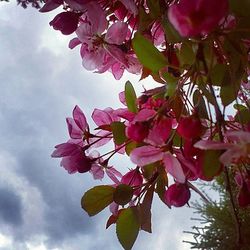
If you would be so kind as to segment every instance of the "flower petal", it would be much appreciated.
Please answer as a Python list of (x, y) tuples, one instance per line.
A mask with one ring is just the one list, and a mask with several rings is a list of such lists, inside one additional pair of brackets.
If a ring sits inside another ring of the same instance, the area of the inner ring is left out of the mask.
[(143, 146), (141, 147), (136, 148), (130, 153), (130, 157), (131, 161), (139, 166), (143, 166), (162, 160), (164, 153), (158, 148), (151, 146)]
[(186, 178), (180, 163), (179, 162), (171, 153), (167, 152), (164, 155), (163, 159), (164, 165), (168, 173), (169, 173), (180, 183), (185, 183), (186, 179)]

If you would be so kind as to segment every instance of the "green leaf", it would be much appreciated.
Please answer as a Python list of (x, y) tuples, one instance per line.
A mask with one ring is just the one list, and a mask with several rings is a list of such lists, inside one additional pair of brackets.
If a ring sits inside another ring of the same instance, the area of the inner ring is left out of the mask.
[(179, 78), (174, 77), (174, 76), (167, 72), (165, 72), (164, 74), (163, 72), (163, 77), (166, 81), (167, 82), (166, 87), (167, 90), (165, 95), (169, 97), (172, 97), (175, 93), (177, 85), (178, 79)]
[(231, 11), (235, 13), (238, 16), (242, 16), (240, 17), (244, 16), (242, 17), (250, 16), (250, 0), (241, 0), (239, 4), (239, 0), (229, 0), (230, 7)]
[(142, 203), (140, 206), (140, 213), (141, 229), (147, 232), (152, 233), (151, 222), (151, 208), (153, 199), (154, 191), (155, 186), (153, 184), (147, 191), (145, 195)]
[(224, 86), (222, 86), (220, 91), (220, 95), (222, 102), (222, 103), (224, 106), (228, 106), (231, 103), (236, 100), (237, 96), (237, 93), (235, 91), (234, 86), (228, 85)]
[(140, 7), (139, 8), (139, 24), (138, 31), (143, 32), (148, 29), (151, 24), (154, 20), (149, 14), (145, 12), (144, 8)]
[(250, 121), (250, 113), (248, 109), (246, 108), (244, 109), (242, 109), (238, 111), (235, 117), (235, 121), (236, 121), (242, 124), (248, 124)]
[(161, 10), (159, 2), (159, 0), (147, 0), (146, 2), (149, 9), (149, 13), (152, 18), (157, 18), (155, 19), (159, 18), (160, 14), (161, 14)]
[(167, 58), (153, 45), (151, 41), (145, 38), (144, 36), (137, 32), (134, 37), (132, 41), (133, 47), (136, 54), (138, 58), (142, 65), (151, 70), (154, 72), (157, 72), (168, 64)]
[(133, 86), (130, 81), (127, 81), (125, 84), (125, 98), (127, 106), (129, 111), (136, 113), (138, 109), (137, 110), (137, 105), (136, 103), (137, 99), (135, 91), (133, 87)]
[(165, 170), (165, 167), (161, 166), (158, 166), (158, 170), (159, 176), (157, 178), (156, 187), (155, 191), (158, 195), (161, 200), (165, 203), (165, 196), (166, 186), (168, 186), (168, 178), (167, 174)]
[(223, 80), (225, 76), (227, 69), (226, 65), (222, 64), (216, 64), (211, 71), (210, 74), (211, 81), (213, 85), (217, 86), (221, 86), (223, 82)]
[(117, 221), (116, 226), (116, 231), (118, 239), (121, 244), (125, 250), (129, 250), (132, 249), (134, 242), (135, 242), (139, 232), (140, 226), (139, 220), (136, 209), (131, 207), (126, 209), (122, 210)]
[(233, 106), (236, 110), (240, 111), (241, 110), (247, 109), (245, 108), (247, 107), (241, 104), (234, 104)]
[(133, 196), (133, 188), (130, 186), (125, 184), (121, 184), (117, 186), (114, 192), (113, 197), (114, 201), (118, 204), (123, 206), (130, 202)]
[(143, 177), (147, 180), (148, 180), (153, 177), (153, 175), (155, 172), (155, 170), (157, 166), (158, 163), (159, 165), (158, 161), (157, 163), (149, 164), (144, 166), (142, 170), (143, 172)]
[(193, 95), (193, 102), (195, 107), (198, 111), (198, 114), (200, 118), (209, 119), (206, 106), (205, 101), (202, 95), (199, 90), (195, 90), (195, 91)]
[(178, 135), (179, 134), (175, 132), (177, 131), (173, 131), (174, 135), (173, 140), (173, 146), (177, 147), (181, 147), (182, 143), (182, 138)]
[(179, 60), (182, 66), (187, 65), (193, 65), (196, 59), (196, 56), (193, 50), (192, 45), (191, 43), (185, 42), (183, 44), (182, 42), (181, 48), (178, 55)]
[(114, 141), (116, 145), (120, 145), (124, 143), (127, 139), (125, 132), (126, 125), (125, 127), (124, 123), (120, 122), (112, 122), (111, 125), (111, 127), (113, 135)]
[(125, 150), (127, 155), (131, 155), (130, 154), (134, 148), (135, 149), (137, 146), (138, 148), (138, 143), (134, 141), (129, 142), (127, 145), (126, 143)]
[(168, 20), (164, 20), (162, 23), (165, 33), (165, 34), (167, 38), (167, 42), (172, 43), (177, 43), (182, 41), (183, 39), (179, 34)]
[(202, 167), (204, 176), (208, 178), (212, 178), (218, 174), (221, 169), (221, 164), (219, 160), (220, 154), (221, 156), (221, 151), (215, 150), (206, 150), (205, 152), (204, 150), (203, 161)]
[(115, 190), (115, 188), (111, 186), (107, 185), (100, 185), (102, 186), (97, 186), (87, 191), (83, 196), (81, 200), (81, 205), (83, 209), (87, 212), (89, 216), (93, 216), (97, 214), (105, 208), (111, 203), (113, 202), (113, 194)]

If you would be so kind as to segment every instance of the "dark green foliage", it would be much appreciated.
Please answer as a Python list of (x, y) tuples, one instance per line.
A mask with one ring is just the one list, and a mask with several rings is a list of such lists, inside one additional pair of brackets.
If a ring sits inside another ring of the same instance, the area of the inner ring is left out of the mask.
[[(185, 232), (193, 235), (194, 241), (190, 242), (186, 242), (191, 245), (190, 249), (230, 250), (250, 250), (250, 209), (243, 209), (239, 208), (239, 216), (241, 220), (242, 238), (243, 241), (241, 249), (237, 245), (237, 236), (234, 218), (233, 219), (232, 212), (230, 202), (227, 194), (223, 185), (223, 181), (217, 178), (217, 181), (212, 184), (212, 190), (220, 193), (220, 198), (218, 202), (205, 203), (196, 201), (193, 205), (194, 210), (195, 208), (195, 213), (199, 215), (200, 226), (196, 226), (192, 227), (193, 231), (191, 232)], [(233, 190), (237, 190), (235, 186), (233, 186)]]

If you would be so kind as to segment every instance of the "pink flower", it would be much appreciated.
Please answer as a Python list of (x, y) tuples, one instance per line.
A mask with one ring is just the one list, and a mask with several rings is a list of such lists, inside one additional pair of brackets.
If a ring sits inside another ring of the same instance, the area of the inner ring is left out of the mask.
[(179, 161), (173, 155), (168, 152), (167, 151), (164, 155), (163, 160), (164, 165), (168, 173), (173, 176), (176, 181), (180, 183), (185, 183), (186, 179), (186, 178), (181, 165)]
[(165, 202), (169, 207), (173, 206), (177, 207), (181, 207), (185, 205), (189, 200), (191, 195), (189, 188), (184, 184), (174, 183), (176, 184), (171, 185), (165, 192)]
[(188, 36), (194, 36), (207, 34), (216, 28), (222, 19), (227, 15), (228, 9), (228, 0), (220, 0), (219, 2), (216, 0), (180, 0), (177, 4), (173, 4), (169, 7), (168, 14), (169, 20), (180, 34), (185, 37)]
[(118, 121), (120, 121), (120, 119), (117, 115), (115, 111), (111, 108), (107, 108), (103, 110), (98, 109), (94, 109), (93, 113), (92, 114), (92, 118), (97, 126), (101, 127), (102, 126), (109, 125), (113, 122)]
[(145, 141), (151, 144), (152, 145), (158, 146), (162, 146), (165, 145), (168, 138), (172, 129), (172, 119), (166, 118), (162, 118), (158, 121), (155, 121), (154, 125), (153, 125), (152, 129), (150, 129), (149, 133)]
[(70, 174), (73, 173), (77, 172), (82, 173), (86, 172), (90, 170), (92, 165), (92, 159), (86, 156), (84, 152), (82, 147), (76, 144), (68, 143), (61, 143), (63, 144), (56, 145), (55, 148), (56, 148), (52, 154), (51, 157), (57, 158), (61, 158), (62, 157), (61, 163), (60, 165), (64, 167)]
[(138, 195), (140, 192), (141, 188), (140, 188), (143, 182), (143, 178), (141, 174), (138, 169), (135, 169), (130, 171), (123, 176), (121, 180), (121, 183), (128, 185), (132, 187), (136, 187), (137, 188), (134, 192), (135, 195)]
[(127, 137), (137, 142), (141, 142), (147, 137), (149, 132), (149, 128), (147, 124), (143, 123), (131, 123), (126, 129), (126, 133)]
[(73, 110), (73, 118), (66, 118), (68, 129), (69, 134), (72, 139), (78, 139), (82, 140), (84, 136), (85, 133), (88, 132), (89, 128), (86, 118), (84, 114), (77, 104)]
[(194, 116), (189, 116), (185, 117), (182, 117), (180, 118), (179, 123), (177, 129), (178, 134), (184, 138), (185, 139), (194, 139), (200, 137), (202, 132), (202, 125), (199, 119)]
[(138, 14), (138, 9), (135, 3), (135, 1), (131, 0), (120, 0), (121, 3), (125, 6), (127, 10), (135, 16)]
[(225, 152), (220, 156), (220, 160), (224, 165), (228, 165), (239, 162), (240, 161), (246, 161), (248, 164), (250, 161), (250, 132), (240, 131), (230, 131), (225, 134), (225, 138), (226, 137), (228, 142), (208, 141), (202, 140), (197, 142), (194, 146), (197, 148), (204, 150), (225, 150)]
[(159, 161), (163, 159), (163, 157), (164, 153), (161, 150), (161, 149), (151, 146), (144, 146), (136, 148), (130, 153), (130, 157), (131, 161), (139, 166), (143, 166)]
[[(106, 19), (106, 15), (100, 5), (95, 2), (90, 2), (86, 7), (87, 11), (82, 15), (80, 24), (76, 31), (77, 39), (72, 39), (68, 47), (73, 48), (80, 43), (82, 44), (80, 52), (83, 60), (82, 63), (84, 67), (88, 70), (97, 70), (97, 72), (104, 72), (112, 68), (113, 74), (119, 78), (124, 71), (120, 72), (121, 67), (114, 67), (117, 63), (126, 67), (128, 66), (128, 63), (124, 53), (120, 47), (125, 41), (128, 31), (128, 27), (126, 23), (119, 21), (115, 22), (108, 28), (108, 23)], [(106, 34), (102, 34), (107, 30)]]
[(168, 152), (162, 152), (162, 150), (158, 148), (151, 146), (147, 145), (149, 146), (144, 146), (136, 148), (130, 153), (130, 157), (131, 161), (139, 166), (143, 167), (143, 166), (154, 163), (161, 160), (167, 172), (177, 181), (181, 183), (185, 183), (186, 179), (186, 178), (180, 163), (177, 158), (170, 153)]

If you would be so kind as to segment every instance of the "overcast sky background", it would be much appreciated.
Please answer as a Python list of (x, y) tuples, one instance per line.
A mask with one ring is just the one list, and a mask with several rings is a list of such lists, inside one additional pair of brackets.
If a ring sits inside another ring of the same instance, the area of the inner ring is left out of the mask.
[[(67, 133), (65, 117), (71, 116), (72, 109), (77, 103), (84, 111), (89, 119), (94, 108), (119, 107), (118, 93), (123, 90), (125, 81), (130, 77), (134, 83), (138, 85), (137, 89), (142, 89), (142, 84), (130, 76), (126, 75), (117, 83), (110, 73), (99, 75), (88, 72), (82, 68), (78, 48), (72, 51), (66, 48), (70, 39), (53, 30), (48, 24), (56, 13), (42, 14), (31, 8), (25, 10), (13, 3), (0, 3), (0, 142), (0, 250), (115, 250), (122, 249), (116, 238), (114, 225), (105, 231), (105, 226), (109, 213), (108, 209), (91, 219), (80, 207), (80, 200), (84, 192), (89, 188), (103, 183), (94, 181), (89, 174), (79, 174), (69, 175), (64, 169), (59, 166), (59, 161), (49, 158), (55, 144), (67, 141)], [(189, 238), (181, 231), (190, 229), (192, 210), (188, 208), (174, 209), (170, 210), (156, 198), (153, 207), (153, 234), (141, 232), (134, 246), (134, 250), (182, 250), (189, 249), (189, 245), (183, 244), (181, 240)], [(116, 161), (124, 165), (124, 171), (132, 166), (126, 159)]]

